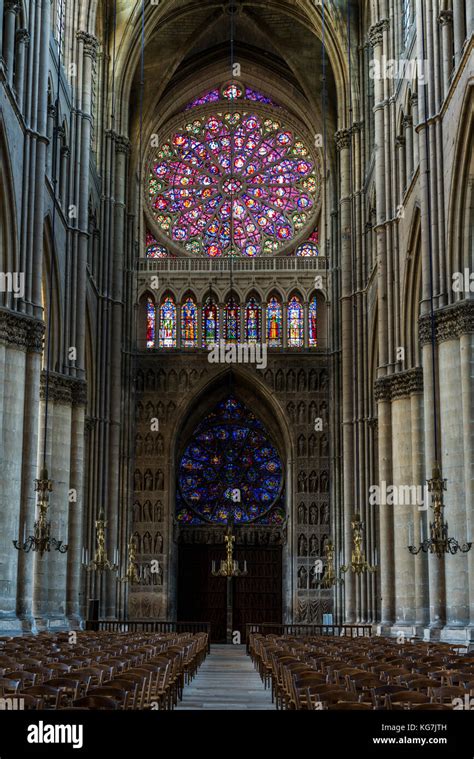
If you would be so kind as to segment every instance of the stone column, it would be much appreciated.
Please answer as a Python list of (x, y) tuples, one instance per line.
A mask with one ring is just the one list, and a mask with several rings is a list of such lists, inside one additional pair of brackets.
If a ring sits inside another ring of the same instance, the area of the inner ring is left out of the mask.
[[(393, 507), (383, 499), (379, 505), (380, 553), (380, 571), (381, 623), (384, 628), (390, 629), (394, 621), (395, 613), (394, 545)], [(392, 473), (392, 434), (391, 399), (390, 388), (382, 377), (375, 385), (375, 398), (378, 410), (378, 457), (379, 483), (391, 484), (393, 480)]]
[[(423, 375), (421, 370), (414, 370), (414, 380), (410, 397), (411, 407), (410, 412), (412, 448), (412, 482), (421, 487), (425, 486), (424, 473), (423, 409)], [(426, 554), (421, 552), (415, 558), (414, 566), (415, 586), (415, 624), (418, 628), (417, 634), (423, 635), (422, 631), (428, 622), (429, 615), (428, 602), (428, 560)], [(421, 524), (422, 512), (416, 504), (412, 509), (412, 525), (411, 536), (413, 545), (419, 545), (421, 541)]]
[(25, 55), (30, 36), (27, 29), (23, 28), (16, 31), (17, 51), (16, 69), (15, 72), (14, 85), (16, 92), (18, 104), (22, 112), (23, 110), (23, 97), (25, 78)]
[[(474, 396), (472, 378), (474, 374), (474, 335), (463, 331), (460, 336), (460, 361), (461, 383), (461, 394), (463, 411), (462, 416), (464, 463), (464, 485), (466, 520), (464, 528), (465, 532), (457, 538), (461, 541), (474, 541), (474, 515), (472, 507), (474, 500), (474, 479), (473, 475), (474, 463), (473, 455), (474, 449), (474, 428), (472, 422), (474, 415)], [(472, 547), (467, 555), (469, 586), (469, 639), (474, 641), (474, 551)], [(468, 307), (472, 308), (472, 301), (470, 301)]]
[[(36, 497), (34, 489), (34, 481), (37, 476), (37, 464), (39, 413), (39, 396), (41, 365), (45, 324), (35, 320), (30, 320), (26, 358), (25, 373), (25, 395), (23, 441), (22, 452), (22, 479), (20, 524), (26, 525), (26, 535), (32, 534), (35, 519), (36, 505)], [(33, 593), (33, 570), (34, 566), (33, 555), (20, 552), (18, 563), (17, 594), (17, 610), (23, 631), (35, 631), (35, 625), (32, 611)]]
[(418, 122), (418, 96), (414, 93), (411, 97), (412, 113), (412, 117), (414, 130), (413, 137), (413, 167), (415, 171), (419, 164), (419, 140), (418, 133), (416, 129)]
[(0, 316), (0, 350), (2, 374), (0, 376), (0, 386), (2, 390), (3, 409), (2, 427), (0, 432), (1, 448), (0, 528), (0, 631), (4, 634), (18, 631), (19, 625), (16, 614), (16, 593), (18, 560), (19, 554), (12, 544), (12, 540), (17, 539), (21, 542), (23, 538), (23, 526), (20, 522), (20, 507), (22, 447), (24, 423), (25, 375), (27, 333), (24, 320), (17, 319), (15, 315), (2, 312)]
[(454, 57), (455, 67), (459, 64), (461, 57), (466, 36), (465, 17), (466, 8), (470, 5), (464, 0), (453, 0), (453, 13), (454, 35)]
[[(355, 510), (354, 473), (354, 453), (353, 362), (356, 358), (353, 353), (352, 287), (351, 204), (350, 188), (351, 131), (346, 128), (335, 133), (336, 147), (339, 153), (340, 198), (341, 262), (341, 332), (342, 366), (343, 483), (344, 525), (344, 541), (345, 563), (350, 561), (352, 546), (352, 535), (351, 520)], [(345, 619), (348, 623), (354, 621), (356, 614), (356, 600), (354, 576), (350, 571), (345, 577)]]
[(413, 173), (413, 121), (411, 115), (406, 115), (403, 120), (403, 125), (405, 133), (405, 153), (406, 167), (405, 171), (406, 175), (406, 186), (410, 183)]
[(86, 398), (86, 390), (85, 383), (77, 381), (73, 384), (72, 397), (71, 447), (70, 470), (70, 489), (68, 527), (67, 577), (66, 596), (66, 613), (70, 626), (74, 628), (82, 626), (82, 613), (83, 605), (81, 597), (81, 586), (82, 568), (81, 563), (83, 542), (83, 502), (84, 492), (83, 488), (84, 470), (84, 417)]
[(406, 170), (405, 163), (406, 159), (405, 152), (405, 138), (400, 136), (396, 138), (395, 144), (397, 149), (398, 156), (397, 160), (398, 162), (399, 178), (399, 191), (396, 198), (401, 200), (403, 197), (406, 185), (405, 168)]
[(446, 97), (450, 84), (450, 77), (453, 67), (453, 31), (452, 27), (453, 19), (453, 12), (450, 10), (442, 10), (439, 15), (438, 20), (442, 28), (442, 57), (443, 79), (443, 97)]
[(10, 87), (13, 87), (14, 60), (15, 52), (15, 41), (16, 17), (20, 10), (20, 5), (14, 0), (5, 0), (4, 25), (4, 35), (5, 45), (3, 51), (3, 56), (6, 64), (7, 74), (7, 82)]

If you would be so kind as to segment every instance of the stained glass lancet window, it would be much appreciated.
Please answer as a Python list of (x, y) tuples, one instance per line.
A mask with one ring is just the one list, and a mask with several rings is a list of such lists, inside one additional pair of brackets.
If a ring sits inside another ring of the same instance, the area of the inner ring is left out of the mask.
[(155, 304), (151, 297), (148, 296), (146, 306), (146, 345), (148, 349), (155, 347), (155, 338), (156, 316)]
[(159, 346), (165, 348), (176, 348), (176, 307), (175, 302), (172, 296), (168, 295), (164, 299), (160, 307)]
[(255, 298), (251, 297), (248, 301), (245, 308), (245, 339), (247, 343), (256, 343), (260, 341), (261, 329), (261, 310), (260, 306)]
[(272, 296), (269, 300), (267, 306), (266, 324), (267, 342), (269, 347), (282, 347), (283, 327), (283, 314), (281, 301), (276, 296)]
[(234, 296), (230, 296), (226, 302), (224, 314), (224, 339), (226, 343), (237, 343), (240, 338), (240, 307)]
[(310, 347), (317, 347), (317, 297), (315, 294), (310, 300), (309, 304), (308, 319), (309, 320), (308, 327), (308, 343)]
[(152, 234), (148, 232), (146, 236), (146, 258), (164, 258), (169, 257), (168, 251), (165, 246), (159, 244)]
[(183, 524), (216, 523), (226, 523), (232, 513), (235, 523), (246, 523), (281, 524), (284, 518), (283, 499), (283, 467), (278, 453), (261, 421), (241, 402), (234, 395), (219, 403), (198, 426), (179, 463), (177, 495), (177, 521)]
[[(188, 254), (215, 257), (234, 254), (252, 257), (262, 254), (276, 255), (307, 227), (309, 232), (319, 190), (315, 165), (303, 140), (279, 120), (244, 111), (224, 112), (196, 117), (173, 134), (156, 152), (150, 168), (149, 187), (149, 202), (158, 230), (174, 244), (180, 245)], [(233, 247), (230, 238), (231, 215), (233, 219)]]
[(288, 304), (288, 315), (287, 319), (288, 325), (288, 347), (302, 347), (304, 343), (304, 333), (303, 306), (301, 300), (297, 295), (293, 295)]
[(203, 347), (208, 347), (217, 343), (219, 339), (219, 313), (217, 305), (213, 297), (209, 295), (204, 304), (202, 312), (202, 327)]
[(187, 348), (194, 348), (198, 346), (198, 310), (195, 300), (190, 296), (186, 298), (186, 299), (181, 309), (181, 346)]

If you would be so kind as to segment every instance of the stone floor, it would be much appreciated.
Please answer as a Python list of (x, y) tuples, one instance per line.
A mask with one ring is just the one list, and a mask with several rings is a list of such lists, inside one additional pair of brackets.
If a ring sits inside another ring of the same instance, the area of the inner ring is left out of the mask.
[(211, 650), (191, 684), (184, 687), (183, 699), (176, 708), (183, 710), (200, 710), (204, 709), (215, 710), (272, 710), (276, 708), (271, 700), (271, 691), (264, 689), (263, 684), (250, 659), (246, 654), (246, 649), (244, 645), (212, 645)]

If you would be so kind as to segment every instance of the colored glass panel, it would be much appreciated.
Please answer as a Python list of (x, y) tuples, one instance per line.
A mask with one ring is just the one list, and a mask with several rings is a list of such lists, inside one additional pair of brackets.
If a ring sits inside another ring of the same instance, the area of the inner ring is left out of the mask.
[(198, 343), (198, 315), (197, 306), (194, 300), (190, 297), (186, 299), (186, 300), (181, 309), (181, 335), (182, 347), (191, 348), (197, 347)]
[(291, 347), (303, 347), (304, 341), (303, 307), (301, 301), (297, 296), (293, 296), (288, 304), (288, 345)]
[(208, 298), (204, 304), (203, 313), (203, 323), (202, 327), (203, 333), (203, 347), (208, 347), (217, 343), (219, 339), (219, 314), (217, 306), (215, 302), (212, 298)]
[(160, 347), (167, 348), (176, 348), (176, 306), (172, 296), (167, 296), (160, 307), (160, 320), (159, 339)]
[(248, 408), (232, 395), (220, 403), (198, 426), (181, 459), (178, 470), (177, 507), (177, 521), (184, 524), (209, 523), (226, 523), (230, 516), (237, 523), (282, 523), (284, 516), (281, 497), (283, 486), (283, 467), (277, 451), (263, 425)]
[(315, 295), (311, 300), (309, 304), (309, 313), (308, 336), (309, 347), (317, 347), (317, 298)]
[(156, 316), (155, 305), (152, 299), (148, 297), (147, 301), (146, 324), (146, 345), (148, 349), (155, 347), (155, 336)]
[(319, 255), (318, 247), (315, 243), (309, 242), (305, 242), (299, 246), (296, 250), (296, 257), (314, 257)]
[(232, 297), (228, 299), (225, 307), (224, 318), (224, 340), (228, 343), (237, 343), (240, 336), (240, 307), (236, 300)]
[(255, 298), (251, 298), (246, 304), (245, 319), (245, 338), (247, 343), (256, 343), (260, 341), (261, 327), (261, 309)]
[(214, 257), (237, 255), (252, 257), (263, 254), (276, 254), (309, 225), (317, 199), (318, 191), (315, 168), (305, 144), (290, 130), (285, 129), (279, 120), (245, 112), (223, 112), (196, 118), (177, 132), (156, 152), (149, 177), (149, 202), (158, 228), (163, 235), (191, 255)]
[(267, 342), (270, 347), (282, 347), (283, 325), (283, 315), (281, 302), (274, 296), (268, 301), (267, 308)]

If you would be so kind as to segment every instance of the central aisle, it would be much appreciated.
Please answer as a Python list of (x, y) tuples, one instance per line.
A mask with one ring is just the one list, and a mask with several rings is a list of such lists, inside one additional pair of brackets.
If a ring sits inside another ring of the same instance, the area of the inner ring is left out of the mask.
[(183, 699), (176, 708), (183, 710), (219, 709), (232, 710), (246, 710), (263, 709), (274, 710), (275, 706), (271, 700), (271, 693), (269, 689), (265, 690), (263, 684), (250, 659), (246, 654), (246, 647), (242, 645), (226, 645), (211, 645), (211, 650), (191, 684), (184, 687)]

